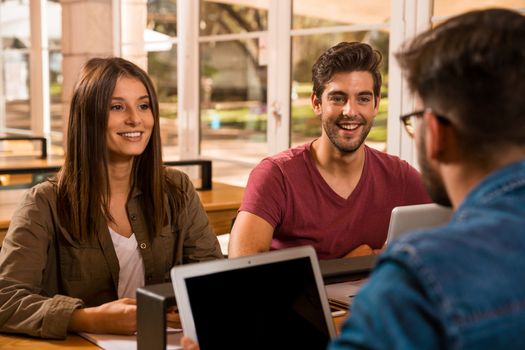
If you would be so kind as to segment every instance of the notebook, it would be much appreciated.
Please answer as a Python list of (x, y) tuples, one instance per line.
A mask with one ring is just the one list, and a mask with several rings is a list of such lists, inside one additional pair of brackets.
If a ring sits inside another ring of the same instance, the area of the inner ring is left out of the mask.
[(172, 268), (171, 275), (184, 334), (198, 341), (202, 350), (215, 349), (325, 349), (328, 343), (336, 334), (316, 254), (311, 246), (303, 246), (264, 253), (253, 256), (183, 265)]
[(434, 203), (424, 204), (395, 207), (392, 211), (385, 245), (407, 233), (419, 229), (431, 228), (439, 226), (448, 222), (452, 215), (453, 211), (451, 208), (438, 205)]

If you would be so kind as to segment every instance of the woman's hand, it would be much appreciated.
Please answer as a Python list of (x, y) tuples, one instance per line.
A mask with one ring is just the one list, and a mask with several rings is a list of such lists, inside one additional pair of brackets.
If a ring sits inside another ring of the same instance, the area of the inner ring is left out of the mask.
[(73, 312), (67, 331), (97, 333), (130, 335), (135, 333), (137, 329), (136, 318), (136, 299), (124, 298), (118, 300), (106, 303), (96, 307), (78, 309)]

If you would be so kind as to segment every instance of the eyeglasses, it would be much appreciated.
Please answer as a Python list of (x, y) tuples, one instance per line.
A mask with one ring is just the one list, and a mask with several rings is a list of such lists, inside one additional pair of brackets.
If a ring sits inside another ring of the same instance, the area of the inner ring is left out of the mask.
[(406, 130), (410, 137), (414, 137), (415, 129), (415, 124), (417, 119), (423, 116), (426, 111), (426, 109), (424, 110), (414, 111), (414, 112), (400, 116), (400, 120), (401, 120)]
[[(401, 120), (406, 130), (410, 137), (414, 137), (415, 129), (415, 124), (417, 119), (423, 117), (426, 111), (431, 112), (429, 108), (423, 110), (415, 111), (411, 113), (400, 116), (400, 120)], [(446, 124), (451, 124), (450, 120), (443, 116), (433, 113), (437, 118), (439, 122)]]

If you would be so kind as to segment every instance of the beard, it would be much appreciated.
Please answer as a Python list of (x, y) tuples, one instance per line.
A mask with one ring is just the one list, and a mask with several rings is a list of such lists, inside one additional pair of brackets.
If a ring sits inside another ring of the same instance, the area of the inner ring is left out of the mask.
[(421, 130), (421, 135), (417, 143), (417, 156), (422, 176), (423, 182), (431, 199), (437, 204), (448, 207), (452, 207), (451, 201), (447, 193), (443, 180), (436, 170), (432, 166), (426, 156), (425, 143), (425, 131), (423, 127)]
[[(336, 149), (342, 153), (353, 153), (359, 149), (366, 139), (371, 129), (373, 124), (372, 122), (368, 123), (364, 118), (360, 116), (354, 117), (350, 117), (340, 116), (333, 122), (329, 120), (324, 119), (322, 122), (322, 127), (327, 136), (330, 141), (336, 148)], [(354, 140), (350, 141), (346, 138), (341, 137), (338, 133), (339, 129), (338, 123), (343, 120), (348, 121), (358, 122), (362, 126), (362, 130), (360, 134), (355, 136)]]

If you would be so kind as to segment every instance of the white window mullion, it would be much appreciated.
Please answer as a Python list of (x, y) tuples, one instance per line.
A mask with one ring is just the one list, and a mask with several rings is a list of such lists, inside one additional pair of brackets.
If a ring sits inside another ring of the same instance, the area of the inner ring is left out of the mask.
[(407, 85), (402, 76), (402, 73), (394, 54), (400, 50), (403, 43), (423, 31), (429, 29), (433, 6), (433, 0), (404, 0), (401, 7), (399, 0), (391, 0), (391, 21), (390, 36), (389, 59), (389, 101), (387, 131), (387, 149), (388, 153), (397, 155), (404, 159), (413, 165), (417, 167), (413, 141), (404, 131), (399, 119), (399, 115), (411, 112), (414, 107), (414, 99), (409, 90)]
[(111, 5), (112, 3), (112, 25), (113, 47), (113, 55), (117, 57), (121, 57), (122, 53), (122, 11), (121, 0), (112, 0)]
[(49, 78), (49, 57), (47, 27), (46, 0), (30, 0), (30, 25), (31, 37), (30, 60), (30, 103), (31, 129), (33, 133), (48, 136), (50, 135), (50, 123)]
[(388, 153), (401, 156), (401, 147), (402, 129), (398, 117), (401, 113), (402, 108), (403, 86), (402, 74), (400, 68), (395, 59), (394, 54), (403, 42), (405, 35), (405, 22), (404, 20), (405, 6), (399, 6), (399, 0), (391, 0), (391, 7), (390, 31), (389, 48), (389, 65), (388, 70), (389, 74), (388, 87), (388, 108), (387, 131), (387, 149)]
[(292, 4), (292, 0), (271, 0), (269, 5), (268, 34), (268, 89), (267, 96), (268, 112), (267, 131), (268, 153), (274, 154), (290, 147), (290, 134), (291, 114), (290, 110), (291, 68), (291, 34)]
[(188, 159), (197, 158), (199, 153), (200, 114), (199, 91), (200, 84), (199, 73), (199, 29), (198, 25), (199, 21), (199, 1), (189, 0), (177, 0), (177, 35), (178, 39), (177, 52), (178, 117), (178, 134), (180, 154), (181, 159)]

